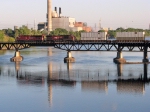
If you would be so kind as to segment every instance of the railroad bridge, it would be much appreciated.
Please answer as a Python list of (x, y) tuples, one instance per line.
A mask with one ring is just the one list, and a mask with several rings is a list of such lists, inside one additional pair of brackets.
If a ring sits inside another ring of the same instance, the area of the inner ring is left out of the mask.
[(33, 46), (51, 46), (58, 49), (65, 50), (67, 51), (67, 57), (63, 60), (66, 62), (74, 62), (75, 60), (71, 55), (71, 51), (112, 51), (110, 52), (114, 51), (117, 52), (117, 56), (118, 57), (114, 58), (114, 62), (119, 63), (126, 63), (126, 60), (123, 58), (122, 53), (123, 52), (143, 52), (143, 61), (141, 61), (146, 63), (149, 62), (147, 52), (150, 52), (149, 50), (150, 46), (150, 41), (146, 40), (117, 40), (113, 41), (109, 40), (83, 40), (81, 41), (63, 41), (45, 42), (28, 42), (22, 43), (24, 42), (4, 43), (0, 43), (0, 50), (4, 49), (9, 50), (16, 50), (14, 58), (15, 57), (20, 56), (19, 51), (17, 50), (19, 50), (32, 47)]

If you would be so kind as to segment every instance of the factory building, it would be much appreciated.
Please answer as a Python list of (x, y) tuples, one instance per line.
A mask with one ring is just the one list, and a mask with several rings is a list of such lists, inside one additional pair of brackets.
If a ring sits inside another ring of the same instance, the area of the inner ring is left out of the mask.
[[(76, 22), (75, 18), (60, 16), (62, 17), (57, 17), (57, 13), (56, 15), (53, 11), (52, 24), (52, 30), (56, 30), (54, 29), (59, 28), (66, 29), (68, 31), (78, 31), (85, 30), (87, 32), (91, 32), (92, 28), (91, 30), (91, 27), (87, 27), (86, 24), (85, 24), (82, 22)], [(45, 22), (40, 22), (38, 25), (38, 30), (48, 29), (47, 28), (47, 23)]]
[(81, 22), (76, 22), (75, 18), (62, 16), (61, 15), (62, 11), (61, 13), (61, 9), (59, 6), (59, 12), (57, 12), (57, 8), (56, 6), (53, 12), (52, 9), (52, 0), (47, 0), (47, 22), (40, 22), (38, 25), (38, 30), (47, 30), (49, 32), (56, 29), (56, 28), (60, 28), (65, 29), (68, 31), (79, 31), (84, 30), (88, 32), (92, 31), (90, 30), (92, 29), (83, 23)]
[(47, 23), (45, 22), (40, 22), (38, 25), (38, 30), (42, 30), (47, 29)]
[(61, 16), (63, 17), (56, 18), (58, 17), (52, 18), (52, 25), (53, 25), (52, 29), (55, 30), (57, 28), (61, 28), (65, 29), (69, 31), (70, 30), (74, 27), (75, 22), (75, 18), (65, 17)]
[(87, 26), (87, 23), (79, 22), (75, 22), (75, 23), (74, 27), (79, 28), (80, 26), (81, 29), (86, 31), (87, 32), (91, 32), (92, 30), (92, 28)]

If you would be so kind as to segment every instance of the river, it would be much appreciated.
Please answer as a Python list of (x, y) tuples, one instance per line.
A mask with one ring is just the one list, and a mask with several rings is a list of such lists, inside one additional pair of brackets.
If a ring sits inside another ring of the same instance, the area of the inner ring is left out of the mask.
[[(72, 52), (72, 56), (76, 59), (75, 63), (64, 63), (64, 58), (67, 54), (67, 52), (50, 47), (34, 47), (26, 49), (20, 51), (21, 55), (25, 58), (22, 62), (10, 62), (10, 58), (14, 57), (14, 51), (0, 51), (0, 112), (142, 112), (140, 111), (148, 112), (150, 109), (149, 102), (150, 104), (150, 87), (149, 82), (150, 72), (150, 68), (149, 64), (115, 64), (113, 61), (117, 54), (117, 52), (83, 51)], [(143, 52), (123, 52), (124, 58), (128, 61), (136, 62), (142, 61), (143, 57)], [(150, 53), (147, 55), (150, 56)]]

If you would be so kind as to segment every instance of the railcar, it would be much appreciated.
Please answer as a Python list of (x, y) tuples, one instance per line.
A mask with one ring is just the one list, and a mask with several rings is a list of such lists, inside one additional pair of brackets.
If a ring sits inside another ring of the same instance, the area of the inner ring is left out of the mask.
[(107, 32), (82, 32), (81, 35), (81, 40), (107, 40)]
[(127, 40), (131, 41), (132, 39), (132, 41), (139, 40), (145, 40), (145, 32), (117, 32), (116, 35), (116, 40)]
[(16, 42), (40, 42), (44, 41), (44, 35), (21, 35), (16, 38)]
[(46, 36), (46, 41), (50, 42), (59, 41), (75, 41), (76, 39), (76, 37), (72, 35), (64, 35), (54, 36), (48, 35), (50, 36)]

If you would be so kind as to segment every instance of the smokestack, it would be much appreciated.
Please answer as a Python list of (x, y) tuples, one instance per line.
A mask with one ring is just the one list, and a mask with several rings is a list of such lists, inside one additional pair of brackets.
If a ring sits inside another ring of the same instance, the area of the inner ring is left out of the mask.
[(47, 22), (48, 24), (47, 26), (48, 34), (51, 30), (52, 32), (52, 0), (47, 0)]
[(59, 16), (60, 18), (61, 11), (61, 7), (59, 7)]
[(57, 7), (55, 7), (55, 10), (57, 14)]

